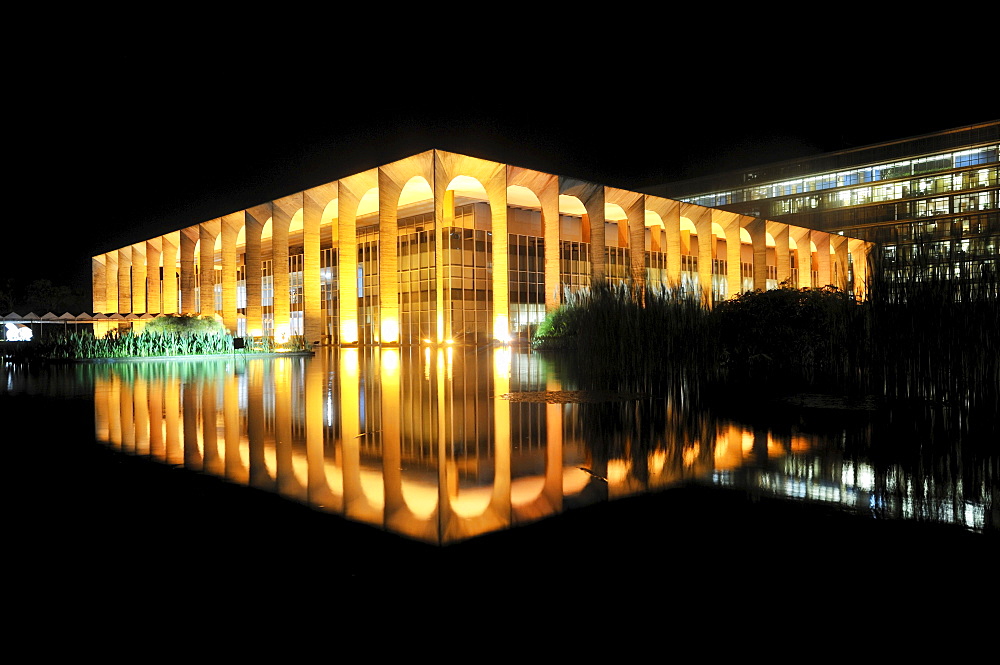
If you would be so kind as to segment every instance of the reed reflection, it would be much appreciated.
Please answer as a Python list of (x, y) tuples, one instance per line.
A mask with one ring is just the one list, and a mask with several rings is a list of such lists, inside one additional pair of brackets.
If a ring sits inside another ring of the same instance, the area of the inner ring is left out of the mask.
[(537, 520), (564, 510), (695, 480), (838, 503), (854, 510), (868, 510), (877, 487), (857, 472), (865, 464), (846, 457), (844, 430), (807, 434), (794, 428), (750, 426), (719, 418), (692, 404), (682, 389), (663, 397), (582, 390), (558, 364), (537, 354), (514, 352), (504, 348), (471, 350), (429, 347), (418, 349), (337, 349), (311, 357), (100, 364), (80, 368), (94, 383), (96, 438), (118, 449), (267, 490), (326, 511), (427, 542), (443, 544)]

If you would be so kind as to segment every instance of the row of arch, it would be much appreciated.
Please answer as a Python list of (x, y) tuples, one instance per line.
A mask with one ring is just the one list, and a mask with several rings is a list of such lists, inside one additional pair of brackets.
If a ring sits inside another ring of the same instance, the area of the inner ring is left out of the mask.
[[(359, 343), (357, 231), (360, 226), (377, 221), (379, 279), (377, 342), (399, 342), (398, 222), (402, 214), (420, 208), (432, 211), (436, 229), (453, 225), (456, 201), (477, 201), (487, 204), (492, 242), (491, 271), (493, 337), (504, 340), (509, 334), (508, 267), (510, 208), (539, 211), (541, 223), (535, 233), (544, 240), (544, 307), (549, 311), (561, 303), (559, 242), (567, 237), (560, 221), (568, 216), (580, 219), (580, 239), (593, 247), (621, 247), (629, 251), (628, 276), (642, 283), (646, 278), (646, 252), (662, 252), (668, 283), (681, 284), (683, 271), (692, 273), (708, 301), (714, 280), (726, 296), (787, 281), (801, 287), (831, 284), (863, 292), (868, 244), (863, 241), (433, 149), (393, 163), (93, 257), (94, 312), (173, 313), (215, 312), (234, 334), (240, 316), (245, 316), (247, 331), (264, 330), (264, 262), (272, 264), (273, 332), (288, 331), (292, 307), (287, 269), (291, 241), (302, 257), (301, 332), (309, 343), (323, 341), (324, 321), (321, 300), (321, 247), (332, 246), (340, 251), (337, 265), (339, 341), (345, 344)], [(438, 342), (444, 339), (442, 270), (444, 258), (442, 234), (435, 234), (437, 327)], [(590, 251), (590, 280), (604, 280), (609, 274), (604, 252)], [(237, 281), (241, 270), (246, 284), (238, 306)], [(720, 261), (748, 269), (719, 271)]]

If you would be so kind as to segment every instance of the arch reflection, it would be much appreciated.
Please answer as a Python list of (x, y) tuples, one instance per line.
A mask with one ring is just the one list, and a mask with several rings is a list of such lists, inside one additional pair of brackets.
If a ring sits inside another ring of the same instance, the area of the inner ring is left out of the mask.
[(570, 508), (701, 479), (725, 485), (749, 485), (860, 506), (870, 501), (871, 490), (843, 480), (866, 475), (838, 457), (818, 458), (816, 437), (750, 427), (713, 417), (677, 396), (590, 399), (555, 364), (539, 355), (496, 348), (343, 348), (320, 351), (317, 356), (102, 364), (80, 368), (94, 381), (95, 437), (114, 448), (278, 493), (288, 499), (426, 542), (443, 544), (536, 520)]

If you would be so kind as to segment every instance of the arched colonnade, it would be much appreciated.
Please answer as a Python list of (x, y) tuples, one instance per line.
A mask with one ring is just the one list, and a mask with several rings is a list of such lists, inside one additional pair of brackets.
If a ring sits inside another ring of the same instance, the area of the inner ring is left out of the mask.
[(711, 303), (747, 290), (773, 288), (783, 281), (797, 287), (832, 285), (864, 293), (868, 242), (438, 150), (433, 150), (93, 257), (94, 312), (112, 313), (212, 313), (235, 335), (284, 337), (301, 334), (308, 343), (359, 344), (505, 340), (541, 319), (574, 291), (601, 280), (646, 282), (684, 290)]

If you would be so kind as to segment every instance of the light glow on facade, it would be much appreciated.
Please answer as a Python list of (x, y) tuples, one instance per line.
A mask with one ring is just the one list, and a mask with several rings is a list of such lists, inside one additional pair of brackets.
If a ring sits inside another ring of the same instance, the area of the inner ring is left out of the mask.
[(121, 316), (178, 312), (215, 315), (234, 334), (285, 340), (301, 336), (306, 344), (377, 345), (507, 343), (528, 338), (547, 313), (559, 307), (571, 293), (603, 280), (613, 283), (639, 282), (682, 291), (710, 303), (753, 289), (775, 288), (781, 281), (796, 287), (834, 285), (864, 293), (867, 242), (438, 150), (433, 150), (93, 257), (93, 310)]

